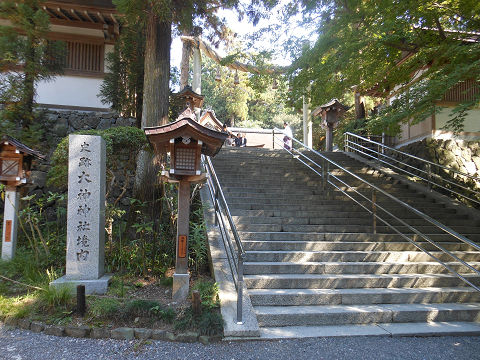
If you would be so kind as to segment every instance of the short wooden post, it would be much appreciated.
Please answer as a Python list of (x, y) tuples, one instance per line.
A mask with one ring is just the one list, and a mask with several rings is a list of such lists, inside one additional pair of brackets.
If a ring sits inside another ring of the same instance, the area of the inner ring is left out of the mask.
[(81, 285), (77, 285), (76, 291), (77, 299), (77, 313), (82, 317), (85, 315), (86, 309), (85, 288), (85, 285), (79, 284)]
[(198, 290), (193, 290), (192, 293), (192, 308), (194, 315), (200, 315), (202, 311), (201, 306), (201, 301), (200, 294)]

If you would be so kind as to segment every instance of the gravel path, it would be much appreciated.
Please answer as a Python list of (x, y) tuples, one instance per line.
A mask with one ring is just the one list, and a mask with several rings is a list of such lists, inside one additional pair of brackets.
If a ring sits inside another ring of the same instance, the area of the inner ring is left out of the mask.
[(312, 339), (265, 341), (224, 342), (207, 345), (156, 341), (141, 343), (137, 341), (128, 341), (63, 338), (19, 330), (10, 330), (0, 329), (0, 359), (18, 360), (31, 359), (60, 360), (116, 359), (187, 359), (191, 360), (210, 359), (276, 359), (319, 359), (358, 359), (362, 360), (373, 359), (466, 359), (471, 360), (480, 359), (480, 337), (439, 337), (417, 338), (361, 337), (316, 338)]

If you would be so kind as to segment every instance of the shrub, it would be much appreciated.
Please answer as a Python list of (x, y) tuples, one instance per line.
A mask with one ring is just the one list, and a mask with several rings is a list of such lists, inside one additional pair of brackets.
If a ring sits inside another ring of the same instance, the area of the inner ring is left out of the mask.
[(220, 313), (216, 311), (207, 311), (202, 314), (198, 322), (198, 328), (201, 335), (206, 335), (210, 336), (220, 334), (223, 332), (223, 319)]
[(121, 303), (117, 299), (109, 298), (101, 298), (97, 297), (99, 298), (94, 298), (89, 307), (89, 313), (95, 317), (103, 317), (107, 318), (117, 315), (121, 307)]
[(193, 285), (192, 290), (198, 290), (200, 294), (201, 302), (202, 300), (202, 305), (208, 308), (219, 307), (218, 294), (218, 284), (213, 281), (207, 280), (199, 280)]

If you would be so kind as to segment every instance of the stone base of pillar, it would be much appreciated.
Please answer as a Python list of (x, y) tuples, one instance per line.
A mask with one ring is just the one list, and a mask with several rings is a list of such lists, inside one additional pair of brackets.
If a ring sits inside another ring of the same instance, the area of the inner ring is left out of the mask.
[(108, 287), (112, 277), (112, 274), (106, 274), (98, 279), (90, 280), (74, 280), (68, 279), (64, 276), (54, 281), (50, 282), (49, 286), (58, 288), (66, 286), (70, 287), (72, 289), (72, 293), (76, 293), (76, 289), (77, 285), (85, 285), (85, 294), (97, 294), (99, 295), (107, 293)]
[(176, 302), (182, 302), (186, 300), (188, 296), (189, 292), (189, 274), (178, 274), (174, 273), (173, 276), (172, 300)]

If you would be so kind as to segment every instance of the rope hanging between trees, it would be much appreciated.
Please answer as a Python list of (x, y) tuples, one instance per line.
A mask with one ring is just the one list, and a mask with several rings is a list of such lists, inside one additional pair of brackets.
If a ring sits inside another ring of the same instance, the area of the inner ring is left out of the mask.
[[(252, 65), (241, 63), (237, 61), (232, 62), (227, 64), (223, 65), (231, 69), (246, 72), (260, 74), (276, 75), (277, 74), (284, 73), (286, 69), (283, 67), (268, 68), (264, 68), (260, 69), (259, 67)], [(200, 50), (210, 58), (216, 62), (220, 64), (223, 59), (212, 47), (201, 39), (197, 37), (189, 36), (180, 36), (181, 40), (185, 42), (189, 42), (192, 46)]]

